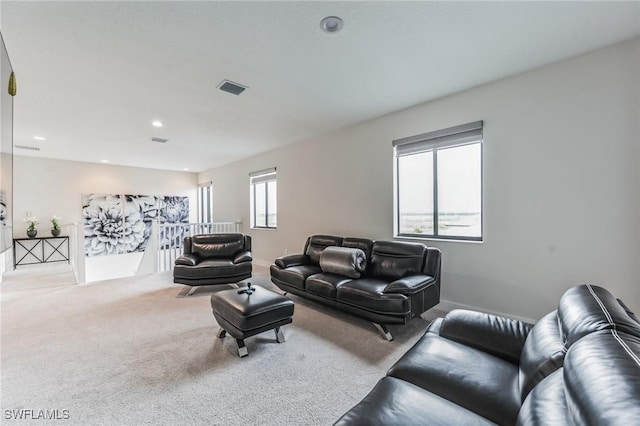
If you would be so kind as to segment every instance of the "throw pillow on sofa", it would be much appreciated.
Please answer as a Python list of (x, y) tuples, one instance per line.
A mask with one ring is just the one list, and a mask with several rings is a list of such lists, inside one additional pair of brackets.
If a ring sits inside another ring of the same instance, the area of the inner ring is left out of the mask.
[(362, 272), (364, 272), (366, 265), (366, 255), (361, 249), (333, 246), (329, 246), (322, 251), (319, 263), (323, 272), (346, 276), (355, 279), (360, 278)]

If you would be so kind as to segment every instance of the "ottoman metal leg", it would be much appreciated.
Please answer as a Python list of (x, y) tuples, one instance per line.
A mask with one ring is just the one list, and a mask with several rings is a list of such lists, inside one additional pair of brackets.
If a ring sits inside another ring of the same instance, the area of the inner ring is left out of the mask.
[(273, 330), (275, 331), (276, 340), (278, 343), (282, 343), (286, 341), (286, 339), (281, 327), (277, 327)]
[(217, 335), (218, 338), (224, 338), (226, 335), (226, 330), (225, 330), (221, 328), (220, 329)]
[(236, 341), (238, 349), (238, 353), (241, 358), (244, 357), (248, 356), (248, 351), (246, 347), (243, 339), (236, 339)]

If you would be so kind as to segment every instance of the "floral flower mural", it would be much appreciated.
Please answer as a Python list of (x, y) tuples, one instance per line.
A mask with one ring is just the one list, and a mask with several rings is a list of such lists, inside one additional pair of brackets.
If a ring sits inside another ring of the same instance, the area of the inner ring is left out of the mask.
[[(189, 222), (189, 198), (182, 196), (164, 196), (159, 198), (159, 222), (162, 224), (180, 224)], [(182, 242), (188, 227), (176, 226), (162, 229), (160, 236), (159, 247), (164, 249), (170, 247), (174, 248), (178, 247), (182, 247)]]
[(143, 252), (147, 246), (152, 233), (152, 222), (158, 218), (158, 197), (153, 196), (131, 195), (125, 195), (125, 226), (124, 233), (126, 242), (127, 252)]
[[(153, 228), (153, 222), (177, 224), (189, 222), (189, 197), (171, 196), (119, 195), (89, 194), (82, 197), (84, 229), (84, 244), (86, 256), (94, 256), (140, 252), (145, 250), (149, 242)], [(181, 247), (186, 228), (178, 226), (167, 229), (163, 229), (159, 237), (159, 247), (164, 248), (170, 244), (174, 247)]]
[(4, 192), (0, 190), (0, 226), (5, 225), (7, 221), (8, 213), (4, 198)]
[(126, 253), (125, 246), (123, 229), (124, 225), (123, 216), (122, 201), (120, 195), (89, 194), (82, 197), (82, 212), (84, 227), (84, 247), (86, 256), (95, 256)]

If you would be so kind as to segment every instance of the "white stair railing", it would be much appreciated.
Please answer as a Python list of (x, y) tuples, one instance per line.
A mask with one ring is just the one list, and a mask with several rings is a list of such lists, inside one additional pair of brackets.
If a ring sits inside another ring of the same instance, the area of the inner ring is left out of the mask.
[(183, 253), (183, 241), (185, 237), (200, 234), (225, 233), (239, 233), (241, 228), (241, 222), (215, 222), (213, 223), (193, 223), (171, 224), (153, 224), (152, 234), (136, 274), (170, 271), (172, 270), (176, 259)]

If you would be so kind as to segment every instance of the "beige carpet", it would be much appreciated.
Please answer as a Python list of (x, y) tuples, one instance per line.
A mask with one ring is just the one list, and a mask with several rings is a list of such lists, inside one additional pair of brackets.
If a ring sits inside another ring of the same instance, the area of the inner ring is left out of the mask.
[[(216, 339), (217, 326), (210, 310), (209, 295), (227, 286), (201, 288), (193, 296), (184, 297), (186, 287), (172, 283), (169, 273), (71, 286), (72, 275), (62, 272), (39, 276), (36, 271), (32, 275), (8, 273), (1, 287), (0, 325), (1, 329), (1, 424), (153, 425), (330, 425), (366, 394), (386, 371), (422, 334), (428, 323), (418, 318), (405, 327), (390, 327), (396, 340), (386, 343), (370, 323), (294, 296), (296, 305), (293, 324), (284, 327), (287, 342), (276, 344), (273, 331), (246, 339), (249, 357), (238, 359), (234, 339)], [(14, 414), (26, 410), (68, 413), (68, 420), (13, 420)], [(252, 283), (274, 289), (266, 273), (255, 273)]]

